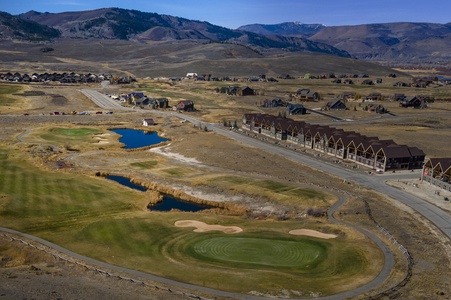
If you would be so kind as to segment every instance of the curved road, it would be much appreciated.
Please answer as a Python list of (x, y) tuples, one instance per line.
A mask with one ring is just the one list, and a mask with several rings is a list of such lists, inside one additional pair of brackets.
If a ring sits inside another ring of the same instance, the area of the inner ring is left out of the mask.
[[(56, 250), (64, 254), (92, 265), (102, 268), (127, 274), (133, 276), (150, 280), (170, 286), (187, 289), (194, 292), (197, 291), (204, 292), (216, 296), (229, 298), (249, 300), (267, 300), (272, 298), (255, 296), (243, 294), (232, 293), (185, 283), (138, 271), (102, 262), (73, 252), (67, 249), (35, 236), (13, 230), (6, 228), (0, 227), (0, 231), (22, 236), (29, 239)], [(333, 217), (334, 212), (347, 200), (341, 195), (337, 195), (339, 199), (328, 211), (328, 219), (332, 222), (348, 226), (364, 234), (380, 247), (384, 255), (384, 265), (378, 275), (370, 282), (353, 290), (329, 296), (314, 298), (321, 300), (340, 300), (366, 293), (383, 284), (390, 274), (394, 264), (394, 257), (387, 245), (375, 235), (367, 231), (338, 220)], [(305, 299), (306, 300), (312, 298), (299, 298), (299, 300)]]
[[(263, 142), (245, 135), (222, 128), (214, 124), (207, 124), (186, 115), (169, 113), (175, 116), (193, 123), (206, 125), (208, 129), (238, 141), (258, 148), (268, 152), (283, 156), (316, 169), (322, 170), (331, 174), (357, 183), (392, 197), (412, 208), (427, 218), (451, 239), (451, 219), (447, 213), (431, 204), (400, 190), (386, 185), (383, 176), (371, 176), (360, 172), (343, 169), (336, 165), (301, 154), (285, 148)], [(241, 299), (252, 299), (259, 300), (268, 298), (247, 295), (235, 294), (179, 282), (149, 274), (104, 263), (72, 252), (57, 245), (33, 236), (5, 228), (0, 228), (1, 230), (29, 238), (73, 257), (95, 265), (148, 279), (170, 285), (205, 292), (217, 296)], [(336, 300), (356, 296), (369, 291), (381, 285), (389, 275), (394, 263), (393, 255), (387, 246), (375, 235), (362, 229), (350, 226), (363, 233), (375, 242), (383, 250), (385, 257), (385, 263), (379, 275), (369, 283), (354, 290), (330, 296), (318, 298), (325, 300)], [(99, 106), (109, 109), (129, 110), (107, 96), (93, 90), (81, 90), (84, 94)], [(330, 221), (349, 225), (337, 220), (333, 216), (333, 212), (345, 202), (344, 198), (340, 196), (340, 200), (328, 210)]]

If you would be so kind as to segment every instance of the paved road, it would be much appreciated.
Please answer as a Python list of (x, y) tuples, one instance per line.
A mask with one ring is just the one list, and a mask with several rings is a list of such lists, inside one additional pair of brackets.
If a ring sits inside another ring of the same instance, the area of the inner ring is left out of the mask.
[(80, 91), (97, 105), (100, 107), (107, 109), (116, 110), (134, 110), (131, 108), (122, 106), (119, 102), (110, 98), (110, 97), (95, 90), (89, 89), (83, 89)]
[[(22, 236), (29, 239), (56, 250), (64, 254), (88, 264), (95, 266), (104, 272), (108, 273), (116, 271), (134, 277), (133, 279), (142, 278), (150, 280), (177, 288), (182, 288), (194, 291), (202, 292), (221, 297), (236, 299), (253, 300), (267, 300), (272, 298), (255, 296), (243, 294), (232, 293), (189, 284), (138, 271), (117, 266), (102, 262), (73, 252), (67, 249), (35, 236), (23, 233), (6, 228), (0, 227), (0, 231)], [(366, 293), (383, 284), (390, 274), (394, 264), (394, 256), (388, 247), (375, 235), (367, 231), (338, 220), (333, 217), (334, 212), (347, 201), (342, 195), (338, 195), (339, 201), (332, 206), (328, 211), (328, 217), (330, 221), (351, 227), (367, 236), (380, 247), (384, 254), (385, 259), (384, 264), (378, 276), (368, 283), (353, 290), (329, 296), (314, 298), (320, 300), (340, 300)], [(308, 299), (312, 298), (300, 298), (297, 300)]]
[[(414, 209), (432, 222), (451, 239), (451, 219), (448, 214), (435, 206), (403, 191), (386, 185), (385, 181), (391, 176), (372, 176), (360, 171), (347, 170), (336, 165), (275, 145), (229, 130), (215, 124), (210, 124), (202, 122), (185, 114), (173, 114), (194, 124), (200, 125), (230, 138), (265, 151), (277, 154), (344, 179), (352, 181), (390, 196)], [(154, 281), (194, 290), (203, 291), (218, 296), (240, 299), (267, 299), (260, 297), (230, 293), (182, 283), (152, 275), (107, 264), (77, 254), (38, 238), (22, 234), (27, 237), (35, 240), (72, 256), (103, 267), (150, 279)], [(389, 275), (394, 263), (393, 254), (379, 238), (371, 233), (351, 225), (355, 229), (365, 234), (381, 248), (385, 256), (385, 263), (379, 275), (371, 282), (357, 289), (340, 294), (319, 298), (325, 300), (337, 300), (355, 296), (369, 291), (382, 284)], [(118, 103), (108, 97), (96, 91), (88, 90), (81, 91), (100, 106), (109, 109), (131, 110), (129, 108), (117, 107)], [(333, 218), (333, 212), (345, 201), (341, 196), (339, 201), (328, 212), (332, 222), (342, 223)], [(397, 174), (391, 178), (419, 178), (418, 174)], [(4, 228), (0, 229), (10, 231)]]
[[(419, 178), (420, 174), (418, 172), (411, 174), (395, 175), (391, 176), (387, 175), (369, 175), (360, 170), (357, 171), (345, 169), (335, 164), (326, 162), (291, 150), (261, 141), (239, 133), (222, 128), (214, 124), (209, 124), (208, 129), (241, 142), (288, 158), (314, 168), (356, 183), (389, 196), (397, 200), (410, 207), (425, 217), (435, 225), (451, 240), (451, 216), (446, 212), (432, 204), (396, 188), (386, 185), (385, 181), (391, 178)], [(180, 115), (179, 117), (189, 120), (185, 115)]]

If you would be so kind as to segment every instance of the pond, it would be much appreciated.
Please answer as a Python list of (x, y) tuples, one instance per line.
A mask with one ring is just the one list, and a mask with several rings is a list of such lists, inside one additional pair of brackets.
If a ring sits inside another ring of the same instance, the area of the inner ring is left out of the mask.
[[(212, 208), (211, 206), (198, 204), (184, 201), (177, 199), (167, 195), (163, 195), (162, 201), (154, 205), (148, 207), (149, 210), (166, 212), (175, 209), (185, 212), (195, 212), (200, 211), (206, 209)], [(106, 178), (114, 181), (120, 184), (128, 187), (134, 189), (145, 192), (147, 188), (140, 185), (135, 184), (131, 182), (131, 179), (126, 177), (113, 175), (107, 175)]]
[(167, 141), (167, 139), (160, 137), (157, 132), (154, 132), (124, 128), (122, 129), (108, 129), (122, 136), (119, 140), (121, 143), (125, 144), (124, 149), (132, 149), (144, 147), (158, 144), (162, 142)]

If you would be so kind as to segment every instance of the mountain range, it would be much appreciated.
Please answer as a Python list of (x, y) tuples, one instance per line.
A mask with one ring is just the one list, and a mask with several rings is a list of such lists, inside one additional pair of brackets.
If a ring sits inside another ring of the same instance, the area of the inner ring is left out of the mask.
[[(59, 38), (83, 39), (93, 38), (98, 39), (117, 39), (141, 42), (150, 41), (165, 41), (192, 40), (205, 43), (212, 42), (231, 43), (244, 45), (254, 48), (258, 51), (271, 51), (276, 49), (286, 51), (304, 51), (317, 52), (346, 57), (351, 57), (348, 53), (326, 44), (309, 40), (301, 37), (293, 37), (278, 35), (267, 36), (245, 31), (234, 30), (200, 21), (195, 21), (173, 16), (116, 8), (107, 8), (89, 11), (54, 13), (43, 13), (32, 11), (16, 16), (17, 22), (30, 22), (28, 26), (17, 27), (10, 19), (14, 19), (14, 16), (8, 16), (8, 21), (4, 21), (5, 15), (0, 15), (0, 24), (10, 30), (2, 30), (3, 34), (0, 38), (33, 39), (44, 39), (56, 38), (43, 30), (41, 35), (28, 31), (29, 27), (36, 23), (59, 32)], [(4, 31), (9, 32), (9, 36), (4, 36)]]
[(359, 25), (351, 26), (334, 26), (328, 27), (318, 24), (304, 24), (293, 22), (272, 25), (256, 24), (242, 26), (237, 29), (267, 35), (274, 34), (293, 37), (304, 37), (312, 41), (325, 43), (350, 53), (355, 58), (368, 60), (409, 62), (450, 62), (451, 56), (451, 23), (444, 24), (403, 22)]
[(141, 43), (152, 41), (192, 41), (202, 43), (225, 43), (245, 46), (258, 53), (270, 54), (292, 52), (314, 52), (373, 61), (423, 63), (451, 62), (451, 23), (444, 24), (403, 22), (395, 23), (369, 24), (350, 26), (327, 26), (320, 24), (304, 24), (297, 22), (289, 22), (271, 25), (259, 24), (244, 25), (235, 30), (204, 22), (166, 15), (116, 8), (105, 8), (88, 11), (53, 13), (43, 13), (32, 11), (15, 16), (0, 11), (0, 40), (45, 41), (61, 39), (86, 39), (123, 40)]

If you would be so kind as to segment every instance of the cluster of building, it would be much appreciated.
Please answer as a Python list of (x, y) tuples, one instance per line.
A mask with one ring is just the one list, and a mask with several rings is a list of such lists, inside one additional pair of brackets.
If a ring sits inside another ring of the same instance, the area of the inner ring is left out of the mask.
[(279, 141), (284, 141), (291, 144), (296, 147), (302, 147), (310, 149), (330, 155), (338, 159), (347, 160), (372, 169), (384, 171), (391, 170), (403, 170), (422, 169), (425, 157), (425, 153), (421, 150), (415, 147), (411, 147), (404, 145), (399, 145), (392, 140), (381, 140), (376, 137), (369, 137), (353, 131), (347, 131), (324, 125), (316, 125), (281, 117), (266, 114), (251, 113), (243, 115), (242, 125), (242, 129), (250, 133), (267, 137)]
[(100, 82), (106, 80), (110, 80), (113, 76), (110, 74), (95, 74), (89, 73), (85, 74), (72, 72), (68, 73), (67, 72), (61, 73), (49, 73), (45, 72), (45, 73), (22, 74), (18, 72), (12, 73), (11, 71), (6, 73), (0, 73), (0, 80), (3, 80), (13, 82), (20, 82), (24, 83), (37, 82), (49, 82), (72, 83), (89, 83)]
[(195, 111), (194, 102), (190, 100), (182, 100), (178, 101), (176, 105), (170, 106), (168, 98), (154, 98), (156, 97), (151, 98), (147, 97), (144, 92), (133, 92), (128, 94), (118, 96), (112, 95), (111, 98), (124, 102), (131, 105), (144, 108), (145, 107), (156, 109), (166, 109), (171, 108), (175, 111)]

